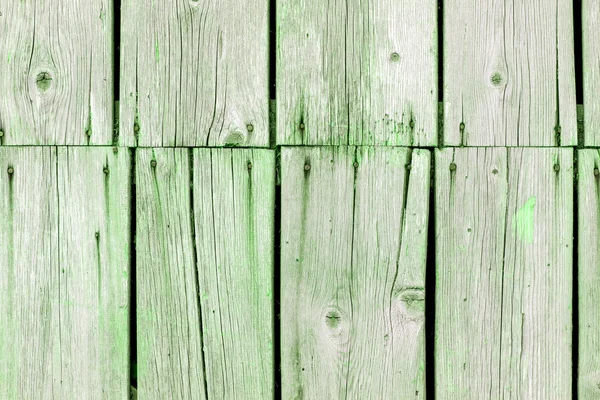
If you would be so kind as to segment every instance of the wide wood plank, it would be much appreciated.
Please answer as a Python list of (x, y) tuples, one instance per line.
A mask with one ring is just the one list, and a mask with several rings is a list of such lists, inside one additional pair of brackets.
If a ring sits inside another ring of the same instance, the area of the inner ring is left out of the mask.
[(224, 145), (269, 146), (268, 99), (268, 0), (154, 1), (122, 0), (122, 10), (120, 104), (120, 131), (123, 139), (144, 146), (220, 146)]
[(272, 350), (273, 312), (272, 292), (274, 219), (274, 155), (272, 150), (189, 149), (145, 149), (137, 151), (137, 223), (138, 393), (141, 398), (161, 398), (165, 395), (188, 399), (223, 398), (270, 398), (273, 394), (273, 354)]
[(557, 0), (551, 3), (536, 1), (519, 2), (514, 0), (508, 1), (449, 0), (444, 2), (443, 19), (444, 33), (444, 145), (483, 146), (569, 146), (577, 144), (573, 17), (573, 2), (569, 0)]
[(445, 149), (436, 151), (435, 201), (436, 259), (435, 379), (437, 396), (446, 399), (520, 398), (566, 399), (571, 396), (573, 204), (573, 152), (567, 149), (528, 149), (478, 148), (474, 149)]
[(72, 0), (22, 1), (0, 0), (0, 92), (2, 96), (0, 103), (0, 145), (21, 145), (52, 144), (69, 145), (98, 144), (107, 145), (113, 143), (113, 0)]
[(337, 147), (333, 148), (283, 148), (282, 153), (281, 285), (282, 384), (283, 398), (425, 398), (424, 363), (424, 292), (429, 192), (430, 154), (427, 150)]
[(588, 400), (600, 398), (600, 311), (597, 306), (600, 302), (600, 173), (600, 153), (595, 149), (578, 151), (578, 154), (578, 282), (579, 337), (578, 394), (580, 400)]
[(91, 148), (59, 149), (47, 147), (0, 149), (0, 191), (3, 204), (0, 213), (0, 240), (7, 245), (0, 249), (0, 350), (0, 398), (104, 398), (127, 399), (129, 395), (129, 278), (130, 233), (129, 229), (130, 157), (127, 151), (117, 151), (107, 148)]
[(341, 144), (430, 146), (437, 144), (437, 103), (438, 99), (437, 42), (437, 2), (431, 0), (417, 1), (376, 0), (369, 2), (358, 1), (282, 0), (277, 3), (277, 71), (278, 144), (331, 145)]
[(598, 37), (598, 32), (600, 28), (600, 2), (591, 0), (582, 0), (577, 3), (582, 7), (581, 11), (582, 25), (583, 66), (582, 70), (583, 74), (583, 97), (585, 113), (584, 114), (584, 144), (587, 146), (600, 146), (600, 101), (597, 95), (600, 91), (600, 41)]

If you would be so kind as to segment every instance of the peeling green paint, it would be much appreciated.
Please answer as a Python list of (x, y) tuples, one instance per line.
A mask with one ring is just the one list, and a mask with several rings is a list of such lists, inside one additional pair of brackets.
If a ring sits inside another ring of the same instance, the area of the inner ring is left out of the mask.
[(512, 232), (522, 241), (526, 243), (533, 243), (534, 219), (534, 208), (536, 204), (536, 197), (532, 196), (527, 201), (515, 214), (512, 221)]

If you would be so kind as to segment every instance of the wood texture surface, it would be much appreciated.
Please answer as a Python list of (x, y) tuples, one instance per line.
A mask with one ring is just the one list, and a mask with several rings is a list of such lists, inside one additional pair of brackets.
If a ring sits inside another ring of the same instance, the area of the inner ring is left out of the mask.
[(282, 0), (277, 3), (277, 65), (278, 143), (288, 145), (336, 145), (340, 144), (429, 146), (437, 144), (437, 103), (438, 99), (437, 42), (437, 3), (431, 0), (417, 1), (378, 0), (367, 2), (355, 0), (345, 1), (317, 1)]
[(273, 320), (272, 292), (274, 220), (274, 155), (271, 150), (187, 149), (145, 149), (137, 151), (137, 269), (138, 377), (140, 398), (162, 398), (171, 396), (184, 399), (227, 398), (270, 398), (273, 394), (274, 373), (272, 344)]
[(429, 193), (430, 153), (425, 150), (336, 147), (332, 148), (283, 148), (282, 153), (281, 312), (282, 389), (284, 399), (393, 398), (425, 398), (424, 367), (424, 291)]
[(514, 398), (519, 399), (566, 399), (571, 397), (573, 209), (573, 154), (571, 149), (531, 149), (480, 148), (476, 149), (445, 149), (436, 151), (435, 201), (436, 259), (435, 371), (436, 397), (446, 399)]
[(450, 0), (444, 2), (443, 18), (444, 34), (444, 145), (485, 146), (569, 146), (577, 144), (573, 16), (573, 1), (559, 0), (549, 3), (535, 1), (523, 2), (513, 1), (483, 2), (475, 0)]
[(578, 152), (578, 265), (578, 302), (579, 337), (578, 394), (580, 400), (588, 400), (600, 398), (600, 311), (597, 306), (600, 302), (600, 271), (599, 266), (600, 244), (600, 156), (597, 149), (589, 149)]
[(110, 145), (113, 140), (113, 2), (108, 0), (38, 1), (22, 1), (0, 0), (0, 96), (0, 145), (74, 145), (95, 144)]
[(120, 132), (124, 140), (144, 146), (220, 146), (224, 145), (269, 146), (268, 112), (268, 1), (264, 0), (154, 1), (149, 3), (139, 0), (122, 0), (120, 119)]
[(4, 245), (0, 249), (0, 396), (7, 399), (94, 398), (128, 399), (129, 394), (129, 237), (130, 156), (126, 150), (115, 153), (109, 148), (77, 148), (73, 149), (45, 147), (0, 149), (0, 195), (3, 205), (0, 209), (0, 239)]
[(581, 0), (582, 36), (582, 43), (583, 49), (582, 53), (583, 91), (584, 106), (585, 110), (584, 119), (584, 144), (587, 146), (600, 146), (600, 99), (597, 98), (600, 91), (600, 41), (598, 37), (598, 31), (600, 28), (600, 2), (592, 0)]

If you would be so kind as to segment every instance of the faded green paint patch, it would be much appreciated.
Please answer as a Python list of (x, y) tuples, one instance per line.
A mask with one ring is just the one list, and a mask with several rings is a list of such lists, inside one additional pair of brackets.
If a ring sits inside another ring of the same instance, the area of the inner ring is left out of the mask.
[(534, 219), (534, 208), (536, 204), (536, 197), (532, 196), (527, 201), (515, 214), (512, 221), (512, 232), (522, 241), (526, 243), (533, 243)]
[(158, 64), (160, 57), (159, 45), (158, 41), (156, 42), (155, 43), (155, 59)]

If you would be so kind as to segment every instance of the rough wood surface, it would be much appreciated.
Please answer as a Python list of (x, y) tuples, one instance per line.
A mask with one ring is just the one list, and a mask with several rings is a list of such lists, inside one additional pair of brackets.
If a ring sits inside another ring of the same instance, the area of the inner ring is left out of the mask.
[(145, 149), (137, 151), (137, 229), (138, 389), (141, 398), (162, 398), (166, 395), (186, 399), (225, 398), (270, 398), (273, 394), (273, 355), (272, 348), (273, 314), (272, 292), (274, 220), (274, 155), (271, 150), (187, 149)]
[(347, 144), (405, 145), (428, 146), (437, 144), (437, 103), (438, 99), (437, 42), (437, 2), (432, 0), (420, 1), (377, 0), (368, 2), (356, 1), (318, 1), (282, 0), (277, 3), (277, 62), (278, 144), (330, 145)]
[(580, 400), (592, 400), (600, 397), (600, 311), (598, 307), (600, 303), (600, 204), (600, 155), (597, 149), (578, 151), (578, 229), (578, 283), (579, 337), (578, 394)]
[(138, 143), (143, 146), (219, 146), (226, 145), (269, 146), (268, 99), (268, 0), (258, 0), (160, 1), (122, 0), (120, 131), (129, 144)]
[(436, 397), (446, 399), (516, 398), (521, 399), (566, 399), (571, 397), (573, 197), (573, 152), (568, 149), (529, 149), (480, 148), (476, 149), (445, 149), (436, 151), (435, 203), (436, 257), (435, 375)]
[(126, 150), (115, 153), (109, 148), (94, 148), (58, 149), (45, 147), (0, 149), (0, 195), (3, 205), (0, 209), (0, 241), (6, 244), (0, 248), (0, 350), (0, 397), (9, 399), (84, 398), (129, 398), (129, 237), (130, 156)]
[(600, 41), (598, 37), (598, 31), (600, 28), (600, 2), (591, 0), (581, 0), (582, 35), (583, 77), (583, 94), (585, 114), (584, 115), (584, 144), (587, 146), (600, 146), (600, 99), (597, 98), (600, 91)]
[(429, 193), (430, 154), (427, 150), (337, 147), (333, 148), (286, 148), (282, 149), (281, 290), (282, 379), (283, 398), (329, 399), (348, 398), (425, 398), (424, 366), (424, 291)]
[(38, 1), (22, 1), (0, 0), (0, 97), (0, 145), (46, 145), (50, 144), (69, 145), (99, 144), (108, 145), (113, 141), (113, 2), (108, 0)]
[(449, 0), (444, 2), (443, 16), (444, 36), (444, 145), (482, 146), (571, 146), (577, 143), (573, 17), (573, 2), (568, 0), (556, 0), (552, 3), (507, 1)]

